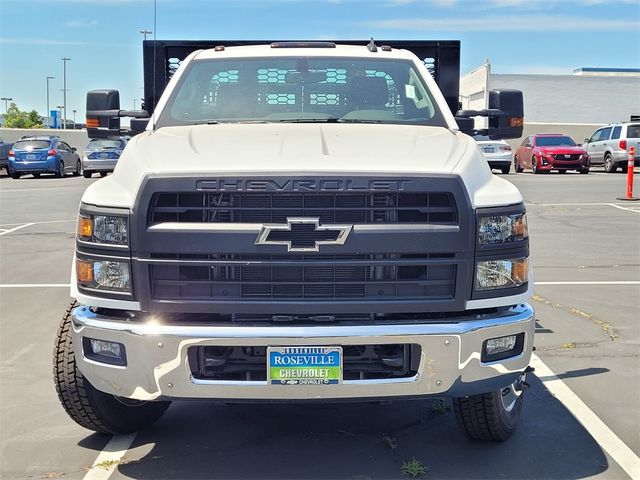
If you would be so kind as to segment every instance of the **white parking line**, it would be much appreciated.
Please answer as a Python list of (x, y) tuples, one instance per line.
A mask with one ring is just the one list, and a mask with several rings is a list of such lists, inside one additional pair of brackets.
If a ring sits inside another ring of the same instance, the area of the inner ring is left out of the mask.
[(609, 206), (622, 210), (638, 213), (640, 213), (640, 205), (638, 204), (628, 204), (635, 206), (635, 208), (631, 208), (614, 204), (612, 203), (613, 204), (608, 204)]
[(23, 224), (18, 226), (11, 229), (4, 229), (0, 228), (0, 236), (8, 234), (16, 231), (20, 229), (34, 225), (34, 223), (26, 223), (28, 224)]
[(534, 285), (640, 285), (640, 281), (542, 281), (540, 282), (535, 282)]
[[(531, 205), (544, 207), (549, 206), (616, 206), (616, 202), (593, 202), (571, 203), (545, 203), (529, 202), (525, 202), (525, 205)], [(623, 203), (619, 205), (625, 205)]]
[[(30, 225), (45, 224), (54, 223), (62, 223), (71, 222), (75, 222), (78, 220), (73, 219), (71, 220), (58, 220), (46, 221), (32, 222), (27, 224)], [(23, 225), (26, 223), (22, 222), (20, 223), (19, 223), (0, 224), (0, 227), (10, 226), (17, 225)]]
[(137, 435), (135, 434), (113, 436), (98, 456), (89, 470), (83, 478), (85, 480), (107, 480), (115, 470), (120, 460), (125, 454)]
[(69, 288), (71, 284), (0, 284), (0, 288)]
[(535, 368), (537, 377), (541, 380), (549, 392), (559, 400), (583, 426), (594, 439), (632, 479), (640, 479), (640, 459), (590, 408), (561, 380), (553, 372), (537, 355), (533, 353), (530, 365)]

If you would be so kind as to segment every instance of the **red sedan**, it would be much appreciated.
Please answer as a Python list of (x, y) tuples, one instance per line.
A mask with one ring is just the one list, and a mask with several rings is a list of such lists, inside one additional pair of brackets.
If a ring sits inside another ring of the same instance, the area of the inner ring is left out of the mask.
[(521, 145), (517, 148), (514, 158), (514, 172), (523, 172), (525, 168), (531, 168), (534, 174), (556, 170), (563, 174), (568, 170), (576, 170), (583, 174), (589, 174), (590, 161), (589, 156), (585, 150), (574, 142), (569, 136), (561, 134), (537, 134), (525, 138)]

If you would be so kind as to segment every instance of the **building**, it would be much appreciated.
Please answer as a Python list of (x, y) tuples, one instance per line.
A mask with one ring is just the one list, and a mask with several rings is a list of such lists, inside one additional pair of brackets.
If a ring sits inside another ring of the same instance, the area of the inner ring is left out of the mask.
[(484, 64), (463, 76), (460, 85), (460, 99), (463, 109), (480, 109), (488, 107), (488, 91), (495, 89), (516, 89), (524, 91), (525, 122), (547, 124), (577, 124), (600, 125), (622, 121), (629, 121), (631, 115), (640, 114), (640, 69), (604, 68), (595, 68), (585, 67), (574, 70), (573, 74), (563, 75), (529, 74), (496, 74), (491, 71), (491, 63), (487, 60)]

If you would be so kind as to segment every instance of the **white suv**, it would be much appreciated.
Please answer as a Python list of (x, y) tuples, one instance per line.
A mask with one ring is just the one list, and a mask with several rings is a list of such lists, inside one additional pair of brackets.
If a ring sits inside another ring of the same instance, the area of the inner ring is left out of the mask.
[(590, 138), (586, 138), (583, 146), (590, 156), (591, 165), (603, 165), (606, 172), (611, 173), (615, 172), (620, 166), (624, 172), (627, 168), (629, 147), (635, 146), (636, 152), (634, 166), (640, 166), (640, 158), (640, 123), (635, 122), (633, 123), (621, 123), (611, 124), (600, 128), (593, 133)]

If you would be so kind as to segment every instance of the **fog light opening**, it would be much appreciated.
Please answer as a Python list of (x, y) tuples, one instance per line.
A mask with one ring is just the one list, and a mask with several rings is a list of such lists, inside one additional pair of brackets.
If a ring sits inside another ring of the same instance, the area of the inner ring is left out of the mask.
[(488, 339), (483, 343), (481, 357), (481, 362), (492, 362), (516, 356), (522, 354), (524, 343), (524, 333), (521, 333)]
[(126, 351), (124, 345), (120, 343), (107, 341), (85, 337), (83, 337), (83, 344), (84, 356), (89, 359), (102, 363), (113, 365), (123, 366), (127, 366)]

